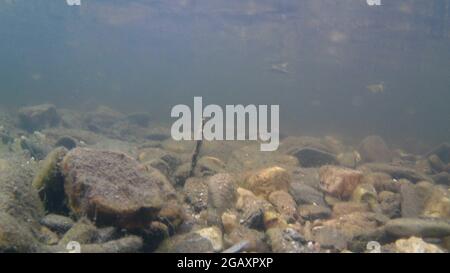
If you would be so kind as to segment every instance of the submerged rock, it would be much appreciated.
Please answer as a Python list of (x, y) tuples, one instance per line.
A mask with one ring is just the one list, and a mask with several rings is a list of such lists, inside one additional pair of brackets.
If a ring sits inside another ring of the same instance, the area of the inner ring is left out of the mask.
[(450, 173), (448, 172), (442, 172), (431, 176), (432, 180), (433, 179), (436, 184), (447, 185), (445, 186), (450, 186)]
[(41, 245), (36, 236), (40, 231), (39, 220), (44, 216), (44, 209), (37, 192), (31, 185), (33, 171), (32, 164), (25, 164), (12, 155), (8, 157), (8, 164), (1, 169), (0, 174), (0, 252), (37, 252), (41, 251)]
[(243, 213), (242, 214), (241, 224), (245, 226), (253, 229), (262, 230), (264, 229), (264, 212), (272, 207), (266, 200), (256, 197), (252, 192), (242, 188), (237, 188), (238, 198), (236, 204), (236, 208)]
[(349, 202), (339, 202), (333, 205), (333, 216), (334, 218), (338, 218), (344, 215), (346, 215), (354, 213), (363, 213), (371, 211), (367, 203)]
[(207, 208), (208, 202), (208, 186), (205, 180), (200, 178), (189, 178), (185, 183), (183, 189), (185, 196), (187, 202), (192, 205), (192, 206), (197, 213)]
[(37, 239), (33, 235), (33, 234), (28, 227), (18, 221), (12, 216), (4, 212), (0, 211), (0, 253), (5, 253), (12, 252), (21, 253), (38, 252), (41, 250), (41, 246)]
[(208, 156), (202, 156), (198, 161), (195, 169), (194, 172), (196, 176), (204, 177), (207, 176), (212, 176), (219, 173), (223, 173), (225, 169), (225, 163), (220, 160), (220, 159), (214, 157)]
[(363, 171), (367, 171), (385, 173), (389, 174), (393, 178), (398, 180), (401, 179), (406, 179), (414, 183), (421, 181), (432, 181), (431, 177), (421, 173), (411, 168), (386, 164), (382, 163), (366, 163), (358, 168)]
[(395, 248), (396, 252), (401, 253), (444, 253), (444, 251), (436, 245), (427, 243), (420, 238), (414, 237), (412, 237), (408, 239), (400, 239), (395, 242)]
[(62, 234), (66, 233), (69, 229), (71, 229), (74, 224), (74, 221), (70, 218), (65, 216), (54, 214), (48, 214), (40, 220), (40, 224), (48, 228), (53, 231), (58, 232), (56, 233)]
[(408, 181), (404, 181), (401, 185), (400, 189), (401, 201), (401, 216), (405, 218), (417, 217), (420, 216), (425, 206), (425, 201), (430, 191), (423, 187), (418, 187)]
[(136, 125), (138, 125), (142, 127), (146, 127), (149, 125), (151, 118), (151, 116), (147, 113), (142, 113), (136, 112), (138, 113), (132, 113), (127, 115), (126, 118), (128, 121)]
[(428, 157), (432, 155), (437, 155), (441, 161), (447, 164), (450, 163), (450, 144), (448, 143), (443, 143), (439, 145), (426, 154), (427, 158)]
[(445, 220), (433, 219), (409, 218), (399, 218), (388, 221), (385, 226), (386, 232), (391, 235), (395, 237), (408, 237), (412, 236), (423, 237), (442, 238), (450, 235), (450, 222)]
[(271, 246), (271, 250), (275, 253), (304, 253), (308, 251), (305, 247), (306, 241), (304, 237), (296, 231), (291, 228), (271, 228), (266, 231), (267, 236), (269, 245)]
[(376, 191), (378, 192), (385, 191), (389, 191), (398, 193), (400, 190), (400, 185), (402, 184), (397, 182), (399, 181), (394, 180), (390, 175), (386, 173), (375, 172), (372, 172), (364, 174), (363, 183), (366, 184), (370, 184), (374, 186)]
[(162, 207), (163, 201), (167, 196), (164, 190), (166, 182), (155, 176), (150, 175), (132, 158), (122, 153), (81, 148), (77, 148), (70, 151), (63, 159), (62, 168), (65, 179), (65, 191), (68, 199), (69, 208), (78, 216), (86, 215), (100, 225), (112, 225), (125, 228), (143, 227), (156, 217)]
[(223, 235), (221, 229), (215, 226), (211, 226), (213, 227), (204, 228), (194, 232), (207, 239), (211, 244), (214, 251), (217, 252), (221, 251), (223, 248)]
[(351, 168), (355, 168), (361, 160), (361, 158), (360, 154), (356, 151), (351, 151), (353, 152), (347, 152), (341, 153), (337, 155), (337, 160), (339, 163), (341, 165), (345, 167)]
[(268, 196), (268, 200), (275, 208), (279, 213), (286, 217), (286, 219), (290, 222), (295, 220), (296, 218), (296, 211), (297, 211), (296, 207), (296, 203), (290, 194), (284, 191), (274, 191)]
[(236, 187), (234, 179), (230, 174), (226, 173), (221, 173), (210, 177), (207, 181), (208, 189), (208, 222), (214, 224), (219, 224), (222, 213), (229, 209), (234, 207), (236, 200)]
[(42, 134), (38, 133), (34, 133), (36, 134), (31, 135), (27, 138), (28, 137), (22, 136), (20, 139), (20, 146), (23, 150), (28, 152), (30, 157), (31, 157), (37, 160), (41, 160), (44, 159), (51, 149), (51, 147), (45, 143), (45, 140), (41, 138)]
[(380, 208), (383, 214), (391, 218), (397, 218), (401, 216), (401, 195), (399, 194), (388, 191), (383, 191), (378, 194), (378, 200), (380, 204)]
[(55, 106), (51, 104), (44, 104), (28, 107), (26, 107), (19, 109), (19, 126), (29, 132), (33, 132), (37, 130), (41, 130), (47, 128), (58, 126), (61, 122), (61, 118), (57, 112)]
[(123, 114), (112, 109), (106, 106), (99, 106), (95, 111), (86, 113), (84, 120), (85, 126), (90, 130), (97, 133), (103, 133), (109, 135), (116, 135), (113, 131), (113, 126), (118, 122), (124, 119), (124, 115)]
[(195, 232), (190, 232), (185, 234), (176, 235), (172, 237), (168, 238), (163, 242), (161, 244), (156, 251), (162, 253), (211, 253), (215, 252), (214, 248), (213, 243), (210, 239), (199, 234)]
[(450, 219), (450, 191), (446, 190), (439, 187), (433, 187), (425, 203), (424, 208), (422, 214), (425, 217), (429, 217), (446, 219)]
[(239, 249), (239, 252), (252, 252), (263, 253), (268, 252), (269, 248), (265, 241), (265, 233), (252, 229), (247, 228), (242, 226), (238, 226), (229, 233), (224, 236), (224, 241), (226, 245), (231, 247), (225, 251), (231, 251), (233, 246), (236, 247), (240, 244), (244, 242), (246, 243)]
[(66, 232), (59, 242), (59, 244), (66, 246), (70, 241), (75, 241), (81, 244), (86, 244), (95, 243), (97, 239), (98, 234), (98, 230), (94, 224), (89, 221), (85, 219), (81, 219), (77, 223), (73, 224), (71, 228)]
[(268, 196), (271, 192), (275, 191), (280, 190), (288, 192), (291, 178), (289, 174), (286, 169), (277, 166), (275, 167), (267, 168), (256, 172), (249, 176), (246, 180), (246, 184), (248, 188), (257, 195), (261, 195)]
[(327, 207), (320, 206), (314, 205), (300, 205), (298, 208), (298, 212), (301, 217), (305, 220), (309, 221), (313, 221), (319, 219), (323, 219), (327, 218), (331, 216), (331, 210)]
[(323, 193), (310, 186), (301, 183), (296, 182), (292, 183), (291, 183), (289, 192), (293, 197), (297, 203), (298, 204), (310, 204), (322, 206), (326, 206), (324, 199)]
[(329, 249), (342, 250), (346, 249), (349, 239), (345, 235), (345, 234), (338, 229), (333, 227), (327, 226), (320, 226), (312, 229), (312, 235), (315, 242), (319, 243), (322, 248)]
[(306, 147), (304, 148), (296, 149), (290, 152), (291, 155), (295, 156), (298, 160), (301, 166), (306, 168), (313, 167), (319, 167), (325, 165), (337, 165), (338, 161), (335, 155), (325, 151), (320, 150), (315, 148)]
[(361, 172), (347, 168), (331, 166), (325, 166), (320, 169), (319, 175), (320, 179), (320, 186), (322, 190), (331, 195), (335, 197), (343, 198), (347, 198), (351, 196), (354, 190), (361, 182), (363, 176)]
[(55, 147), (63, 147), (69, 150), (73, 149), (77, 147), (77, 141), (73, 138), (69, 136), (63, 136), (58, 139), (55, 144)]
[(392, 153), (387, 146), (384, 141), (380, 136), (369, 136), (364, 139), (360, 145), (359, 151), (363, 161), (368, 162), (391, 162), (393, 157)]
[(138, 252), (142, 249), (143, 245), (143, 239), (137, 236), (131, 235), (116, 240), (112, 240), (107, 242), (102, 243), (90, 244), (81, 245), (80, 249), (81, 253), (134, 253)]
[(66, 200), (64, 189), (64, 179), (62, 175), (60, 166), (63, 158), (68, 152), (66, 148), (60, 147), (55, 149), (47, 155), (46, 159), (42, 163), (41, 167), (35, 176), (32, 182), (33, 187), (38, 190), (41, 200), (43, 200), (46, 210), (50, 212), (61, 213), (67, 213)]

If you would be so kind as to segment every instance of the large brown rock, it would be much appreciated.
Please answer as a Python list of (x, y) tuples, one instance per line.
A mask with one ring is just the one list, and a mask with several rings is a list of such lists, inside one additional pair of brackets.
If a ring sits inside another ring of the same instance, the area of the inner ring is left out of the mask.
[(65, 178), (65, 192), (68, 198), (69, 208), (78, 216), (86, 215), (101, 225), (112, 225), (124, 228), (136, 228), (143, 227), (156, 217), (163, 205), (163, 200), (169, 195), (167, 181), (158, 176), (151, 175), (132, 158), (122, 153), (82, 148), (77, 148), (70, 151), (64, 158), (62, 164), (62, 171)]
[(321, 189), (327, 193), (335, 197), (344, 198), (350, 197), (354, 190), (362, 181), (363, 176), (362, 172), (346, 168), (341, 167), (329, 166), (324, 166), (319, 170), (320, 185)]

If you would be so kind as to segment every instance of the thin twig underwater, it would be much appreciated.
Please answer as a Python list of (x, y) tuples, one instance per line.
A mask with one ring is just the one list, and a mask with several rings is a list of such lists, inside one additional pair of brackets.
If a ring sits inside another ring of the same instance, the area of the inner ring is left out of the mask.
[(203, 143), (203, 134), (204, 126), (206, 122), (207, 118), (203, 118), (201, 128), (199, 129), (201, 132), (201, 136), (200, 140), (197, 140), (195, 145), (194, 150), (192, 154), (191, 161), (191, 166), (189, 174), (189, 177), (193, 177), (194, 175), (195, 168), (197, 164), (199, 155), (200, 153), (201, 147)]

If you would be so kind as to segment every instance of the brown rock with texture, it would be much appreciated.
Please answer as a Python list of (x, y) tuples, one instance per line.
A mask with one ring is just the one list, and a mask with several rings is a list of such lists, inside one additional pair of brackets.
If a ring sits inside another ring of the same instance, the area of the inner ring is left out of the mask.
[(344, 199), (350, 197), (354, 190), (362, 181), (363, 176), (362, 172), (346, 168), (341, 167), (329, 166), (325, 166), (320, 168), (319, 172), (320, 184), (320, 188), (327, 193), (335, 197), (344, 198)]
[(289, 219), (295, 219), (296, 217), (296, 207), (297, 207), (296, 203), (290, 194), (284, 191), (275, 191), (270, 194), (268, 198), (268, 201), (274, 205), (274, 206), (278, 212), (285, 216)]
[(247, 187), (254, 193), (257, 195), (262, 195), (266, 196), (272, 192), (280, 190), (288, 192), (289, 188), (290, 180), (291, 179), (289, 173), (283, 168), (276, 166), (275, 167), (267, 168), (259, 171), (249, 176), (246, 180)]
[(77, 148), (70, 151), (63, 160), (62, 171), (65, 178), (65, 192), (67, 196), (70, 209), (78, 216), (86, 215), (101, 225), (112, 225), (124, 228), (134, 228), (143, 227), (156, 217), (162, 206), (163, 201), (166, 196), (164, 190), (166, 181), (150, 175), (132, 158), (122, 153), (81, 148)]

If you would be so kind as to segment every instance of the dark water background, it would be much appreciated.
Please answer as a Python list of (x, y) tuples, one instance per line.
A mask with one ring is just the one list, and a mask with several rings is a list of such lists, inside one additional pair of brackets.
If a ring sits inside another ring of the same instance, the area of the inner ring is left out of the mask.
[[(13, 108), (19, 106), (50, 102), (58, 106), (83, 109), (99, 104), (105, 104), (126, 112), (145, 111), (152, 113), (156, 120), (169, 120), (172, 105), (181, 103), (192, 105), (194, 95), (202, 96), (205, 103), (227, 104), (280, 104), (280, 121), (282, 130), (303, 134), (337, 134), (356, 138), (375, 133), (401, 144), (418, 139), (431, 144), (450, 140), (450, 0), (382, 0), (381, 7), (369, 7), (365, 0), (141, 0), (82, 0), (81, 7), (69, 7), (64, 0), (0, 0), (0, 105)], [(288, 62), (288, 74), (271, 71), (271, 65)], [(384, 82), (384, 92), (371, 93), (365, 86)]]

